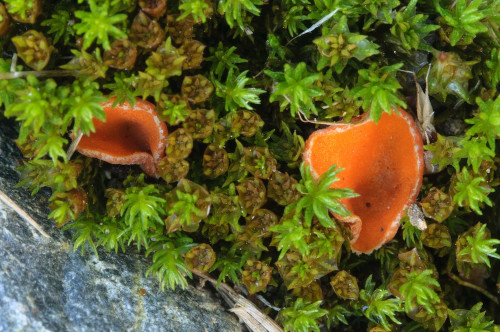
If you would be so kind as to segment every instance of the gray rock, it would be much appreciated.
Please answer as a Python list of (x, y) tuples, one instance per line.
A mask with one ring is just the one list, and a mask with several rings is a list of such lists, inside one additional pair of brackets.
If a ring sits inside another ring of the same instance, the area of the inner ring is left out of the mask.
[(53, 223), (46, 218), (49, 213), (47, 192), (41, 192), (32, 197), (25, 188), (13, 188), (20, 177), (15, 169), (21, 156), (12, 140), (16, 137), (12, 121), (0, 120), (0, 189), (32, 216), (52, 238), (44, 237), (9, 207), (0, 201), (0, 331), (205, 331), (240, 331), (241, 327), (235, 317), (226, 311), (219, 300), (208, 289), (200, 289), (190, 286), (185, 290), (161, 291), (155, 278), (146, 278), (145, 274), (150, 262), (141, 255), (135, 253), (117, 254), (99, 250), (99, 259), (88, 250), (84, 255), (72, 251), (71, 234), (56, 229)]

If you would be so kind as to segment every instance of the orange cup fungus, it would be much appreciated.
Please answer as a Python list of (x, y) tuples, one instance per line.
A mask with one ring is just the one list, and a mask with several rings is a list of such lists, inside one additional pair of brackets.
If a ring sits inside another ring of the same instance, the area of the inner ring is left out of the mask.
[(384, 112), (377, 125), (369, 116), (368, 112), (363, 114), (357, 122), (349, 124), (338, 124), (314, 132), (307, 140), (303, 157), (304, 161), (309, 164), (313, 176), (318, 178), (334, 164), (344, 169), (338, 175), (340, 180), (332, 184), (332, 188), (350, 188), (360, 195), (354, 198), (343, 199), (342, 203), (352, 212), (351, 216), (338, 218), (352, 231), (351, 249), (356, 253), (370, 253), (392, 239), (398, 230), (401, 218), (405, 215), (405, 211), (414, 201), (419, 193), (422, 182), (424, 167), (423, 144), (422, 137), (412, 117), (401, 109), (390, 114)]
[(113, 107), (114, 97), (102, 104), (106, 115), (106, 122), (94, 119), (95, 132), (87, 136), (83, 136), (78, 144), (77, 151), (86, 156), (100, 159), (109, 163), (126, 165), (137, 164), (150, 176), (159, 177), (157, 164), (165, 153), (167, 127), (164, 122), (160, 121), (155, 111), (155, 106), (148, 102), (137, 98), (133, 108), (128, 102)]

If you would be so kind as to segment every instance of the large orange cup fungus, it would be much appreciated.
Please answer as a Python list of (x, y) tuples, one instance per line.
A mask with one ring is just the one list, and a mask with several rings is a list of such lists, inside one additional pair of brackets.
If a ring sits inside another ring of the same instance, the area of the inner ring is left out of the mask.
[(77, 147), (77, 151), (86, 156), (100, 159), (109, 163), (126, 165), (137, 164), (150, 176), (159, 177), (157, 165), (165, 153), (167, 127), (165, 123), (160, 121), (155, 111), (155, 106), (148, 102), (137, 98), (133, 108), (128, 102), (113, 107), (114, 97), (102, 104), (106, 115), (105, 123), (94, 118), (95, 133), (82, 137)]
[(331, 186), (337, 188), (351, 188), (361, 196), (341, 200), (352, 213), (349, 217), (339, 218), (350, 228), (353, 235), (351, 242), (352, 250), (357, 253), (370, 253), (392, 239), (395, 235), (405, 211), (415, 200), (419, 192), (422, 182), (424, 167), (423, 144), (422, 137), (412, 117), (401, 109), (390, 114), (384, 112), (377, 125), (370, 117), (368, 112), (361, 116), (358, 122), (350, 124), (339, 124), (314, 132), (307, 140), (303, 158), (310, 166), (313, 176), (318, 177), (325, 172), (333, 165), (344, 168), (338, 175), (340, 179)]

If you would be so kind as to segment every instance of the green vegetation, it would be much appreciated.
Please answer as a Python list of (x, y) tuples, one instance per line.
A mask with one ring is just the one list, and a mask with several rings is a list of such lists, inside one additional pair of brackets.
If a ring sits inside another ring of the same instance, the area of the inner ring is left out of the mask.
[(76, 34), (83, 35), (83, 42), (82, 49), (84, 50), (91, 46), (95, 39), (105, 50), (111, 49), (110, 44), (109, 37), (113, 37), (116, 39), (128, 37), (123, 31), (114, 25), (125, 21), (128, 15), (124, 14), (116, 14), (111, 16), (109, 1), (100, 2), (99, 4), (92, 0), (88, 0), (88, 4), (90, 8), (90, 12), (78, 10), (74, 13), (75, 17), (82, 21), (74, 25)]
[[(26, 159), (19, 161), (20, 184), (35, 194), (43, 187), (50, 187), (50, 219), (74, 236), (74, 250), (140, 251), (152, 261), (147, 274), (158, 279), (162, 289), (186, 287), (195, 273), (208, 273), (220, 283), (237, 284), (261, 295), (281, 311), (265, 311), (288, 331), (448, 331), (498, 331), (500, 278), (500, 211), (498, 139), (500, 135), (500, 1), (483, 0), (389, 0), (237, 0), (169, 0), (166, 12), (146, 13), (137, 1), (127, 0), (5, 0), (0, 3), (0, 120), (16, 124), (19, 134), (16, 143)], [(428, 229), (419, 228), (408, 212), (396, 237), (371, 255), (354, 255), (350, 249), (351, 229), (338, 220), (350, 216), (342, 201), (358, 195), (349, 188), (330, 188), (344, 173), (334, 165), (319, 178), (301, 160), (304, 143), (311, 132), (327, 121), (353, 121), (367, 109), (374, 121), (400, 107), (416, 114), (416, 92), (414, 79), (404, 71), (413, 71), (428, 88), (437, 133), (425, 149), (438, 171), (425, 176), (417, 202), (423, 211)], [(137, 103), (136, 97), (149, 100), (168, 127), (167, 156), (158, 163), (160, 178), (147, 177), (139, 166), (113, 165), (75, 153), (69, 157), (68, 148), (78, 132), (88, 135), (95, 131), (94, 121), (107, 119), (101, 103), (114, 96), (114, 104)]]
[(337, 168), (335, 164), (317, 180), (313, 179), (308, 165), (302, 164), (300, 168), (301, 176), (302, 180), (297, 185), (297, 189), (303, 196), (297, 201), (288, 205), (285, 209), (285, 213), (293, 211), (295, 216), (303, 214), (305, 226), (310, 227), (312, 223), (313, 217), (317, 219), (321, 225), (327, 228), (335, 228), (335, 224), (331, 218), (329, 213), (334, 213), (343, 217), (350, 215), (350, 212), (340, 203), (339, 199), (359, 196), (350, 189), (331, 189), (330, 187), (334, 182), (338, 181), (337, 174), (343, 170)]

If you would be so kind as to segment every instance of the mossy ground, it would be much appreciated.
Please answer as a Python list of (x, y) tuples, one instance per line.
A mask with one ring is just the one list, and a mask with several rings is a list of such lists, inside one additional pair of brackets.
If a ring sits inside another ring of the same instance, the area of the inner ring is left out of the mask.
[[(153, 259), (149, 273), (157, 277), (162, 287), (185, 286), (192, 270), (207, 272), (221, 281), (245, 285), (247, 289), (263, 296), (275, 307), (283, 308), (279, 313), (256, 302), (287, 330), (417, 330), (496, 331), (500, 322), (498, 300), (500, 278), (497, 247), (500, 239), (498, 156), (496, 140), (500, 133), (500, 33), (500, 2), (483, 0), (432, 1), (250, 0), (197, 0), (163, 1), (108, 0), (70, 1), (5, 0), (0, 5), (0, 79), (0, 116), (15, 118), (19, 125), (18, 144), (24, 155), (21, 183), (35, 192), (44, 187), (51, 187), (51, 218), (59, 225), (75, 231), (75, 249), (103, 247), (117, 251), (133, 245)], [(427, 230), (419, 230), (405, 217), (395, 239), (371, 255), (352, 255), (349, 245), (350, 232), (327, 212), (345, 213), (337, 199), (353, 195), (349, 190), (327, 189), (336, 174), (335, 168), (321, 180), (312, 178), (307, 167), (300, 167), (304, 140), (319, 126), (310, 121), (347, 121), (369, 109), (374, 120), (397, 105), (416, 113), (415, 79), (403, 70), (416, 72), (423, 88), (429, 64), (428, 88), (437, 132), (428, 146), (439, 171), (425, 177), (418, 201), (426, 217)], [(146, 178), (139, 167), (111, 165), (77, 155), (69, 160), (66, 155), (71, 131), (91, 134), (93, 117), (104, 117), (100, 102), (113, 95), (118, 103), (135, 101), (136, 97), (153, 102), (171, 134), (166, 158), (160, 163), (161, 179)], [(19, 57), (12, 71), (13, 54)]]

